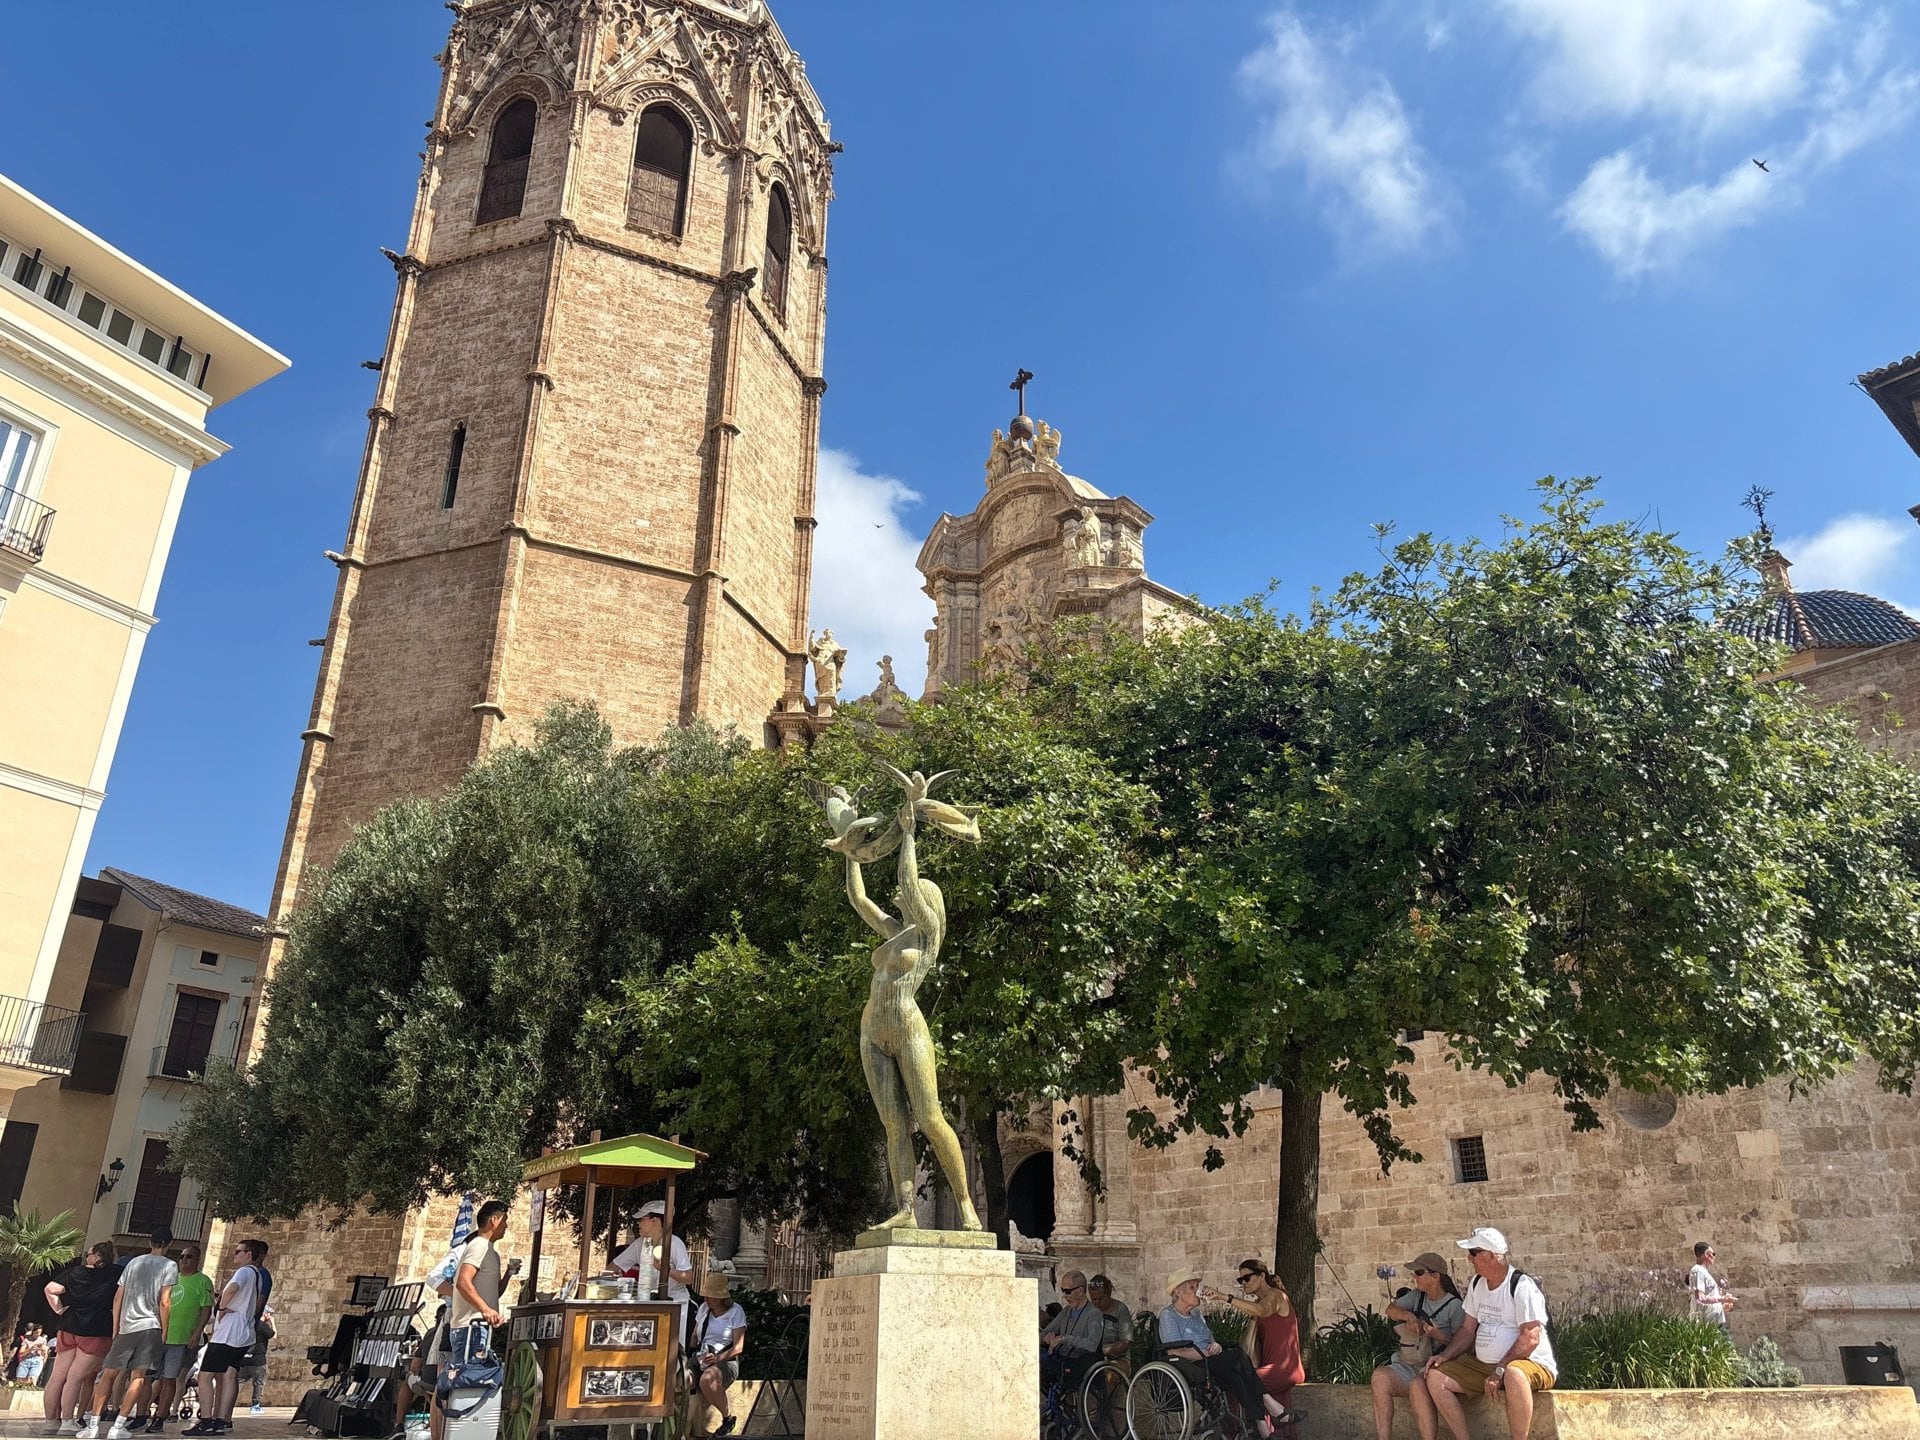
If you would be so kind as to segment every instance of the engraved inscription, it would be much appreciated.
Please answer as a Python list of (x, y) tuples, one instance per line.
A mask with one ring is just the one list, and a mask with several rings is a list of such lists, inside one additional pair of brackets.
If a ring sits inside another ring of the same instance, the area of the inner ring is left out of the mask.
[(874, 1349), (877, 1325), (871, 1302), (865, 1294), (848, 1287), (827, 1284), (817, 1301), (812, 1324), (812, 1350), (807, 1398), (807, 1432), (810, 1440), (868, 1440), (874, 1433)]

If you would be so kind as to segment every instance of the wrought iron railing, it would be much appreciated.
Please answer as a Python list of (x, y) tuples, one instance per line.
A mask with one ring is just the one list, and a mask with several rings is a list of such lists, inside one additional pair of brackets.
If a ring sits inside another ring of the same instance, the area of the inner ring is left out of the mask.
[(151, 1054), (148, 1076), (154, 1079), (166, 1079), (198, 1083), (212, 1067), (223, 1065), (232, 1066), (232, 1057), (222, 1054), (193, 1055), (185, 1052), (171, 1052), (170, 1045), (161, 1045), (154, 1048)]
[(54, 1076), (72, 1073), (85, 1021), (84, 1013), (31, 1001), (19, 996), (0, 996), (0, 1064), (40, 1071)]
[(114, 1231), (116, 1235), (142, 1236), (151, 1235), (161, 1222), (166, 1224), (177, 1240), (199, 1240), (208, 1221), (208, 1208), (205, 1202), (169, 1208), (146, 1205), (136, 1199), (117, 1205)]
[(0, 549), (6, 549), (37, 563), (43, 558), (55, 513), (53, 509), (10, 488), (0, 488)]

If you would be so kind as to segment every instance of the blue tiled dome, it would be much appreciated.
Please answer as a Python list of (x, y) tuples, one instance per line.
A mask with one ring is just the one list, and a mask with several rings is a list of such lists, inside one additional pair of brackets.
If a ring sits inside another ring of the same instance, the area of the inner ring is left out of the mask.
[(1920, 623), (1887, 601), (1855, 592), (1835, 590), (1788, 591), (1778, 594), (1756, 623), (1739, 627), (1755, 639), (1786, 644), (1795, 651), (1835, 648), (1870, 648), (1920, 638)]

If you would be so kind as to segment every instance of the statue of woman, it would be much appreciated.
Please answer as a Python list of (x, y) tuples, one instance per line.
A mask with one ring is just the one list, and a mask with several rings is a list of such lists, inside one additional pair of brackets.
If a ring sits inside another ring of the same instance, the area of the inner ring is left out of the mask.
[[(884, 942), (873, 951), (870, 993), (861, 1017), (860, 1054), (868, 1085), (885, 1130), (891, 1193), (897, 1208), (877, 1229), (916, 1229), (914, 1202), (916, 1172), (912, 1134), (916, 1126), (926, 1137), (959, 1207), (962, 1230), (983, 1229), (972, 1203), (960, 1144), (939, 1103), (933, 1042), (916, 991), (935, 967), (946, 930), (944, 898), (937, 885), (919, 875), (916, 834), (922, 822), (963, 842), (979, 840), (978, 824), (961, 810), (931, 799), (931, 792), (954, 772), (910, 776), (883, 764), (879, 767), (902, 789), (904, 798), (884, 832), (869, 839), (880, 818), (858, 816), (858, 799), (839, 787), (817, 787), (814, 794), (824, 803), (836, 837), (824, 843), (845, 858), (847, 895), (856, 913)], [(862, 866), (897, 852), (896, 918), (867, 896)]]

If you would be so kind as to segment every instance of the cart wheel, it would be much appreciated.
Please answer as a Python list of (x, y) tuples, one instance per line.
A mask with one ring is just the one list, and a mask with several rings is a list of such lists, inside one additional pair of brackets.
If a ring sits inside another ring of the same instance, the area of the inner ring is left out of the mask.
[(501, 1396), (499, 1440), (531, 1440), (537, 1427), (542, 1393), (542, 1375), (536, 1347), (530, 1342), (524, 1341), (511, 1348), (505, 1366)]

